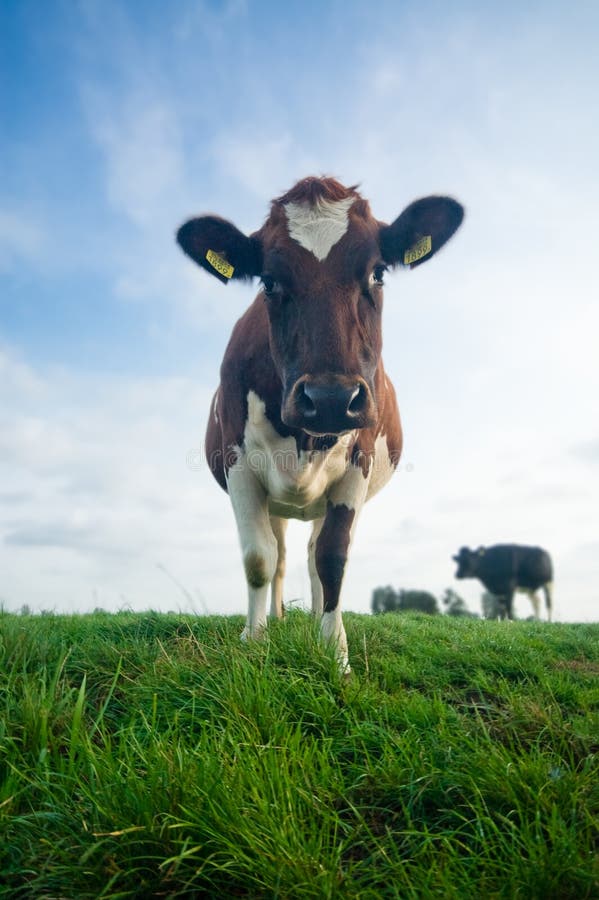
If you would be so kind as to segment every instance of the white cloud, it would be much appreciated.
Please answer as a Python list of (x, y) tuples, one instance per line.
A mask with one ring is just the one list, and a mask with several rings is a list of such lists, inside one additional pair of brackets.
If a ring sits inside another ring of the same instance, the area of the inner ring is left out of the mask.
[(229, 30), (238, 18), (242, 19), (246, 17), (249, 11), (248, 6), (248, 0), (224, 0), (215, 5), (200, 0), (179, 10), (174, 26), (174, 34), (179, 40), (197, 42), (198, 33), (215, 40), (226, 40), (229, 34)]
[(599, 463), (599, 438), (594, 438), (572, 447), (572, 454), (574, 458), (590, 464), (595, 464)]
[[(236, 549), (236, 539), (228, 521), (231, 513), (205, 466), (190, 468), (186, 459), (190, 449), (202, 445), (202, 426), (210, 400), (207, 390), (185, 378), (137, 378), (77, 375), (57, 370), (32, 371), (5, 352), (2, 365), (12, 387), (1, 399), (9, 401), (2, 421), (0, 464), (3, 484), (12, 486), (0, 508), (0, 594), (12, 609), (26, 603), (35, 608), (84, 609), (97, 604), (97, 590), (105, 597), (99, 603), (117, 603), (122, 593), (136, 606), (166, 608), (186, 602), (169, 581), (156, 576), (156, 564), (162, 563), (194, 592), (198, 585), (211, 594), (210, 584), (202, 583), (204, 569), (211, 571), (213, 580), (222, 576), (222, 566), (214, 567), (215, 555)], [(45, 390), (33, 397), (27, 386), (43, 379)], [(243, 609), (243, 601), (231, 596), (229, 612)]]
[(11, 269), (24, 259), (30, 262), (35, 262), (45, 245), (45, 238), (44, 231), (40, 224), (21, 210), (17, 211), (5, 209), (0, 209), (0, 273)]
[[(204, 185), (204, 197), (199, 200), (189, 189), (195, 182), (190, 175), (183, 140), (182, 115), (177, 99), (165, 90), (144, 91), (132, 76), (133, 85), (124, 88), (119, 95), (89, 84), (82, 91), (82, 100), (89, 129), (103, 156), (105, 169), (105, 187), (107, 202), (133, 226), (124, 240), (121, 231), (104, 263), (106, 271), (112, 272), (114, 295), (125, 302), (157, 304), (175, 309), (176, 325), (193, 328), (203, 335), (221, 330), (223, 323), (236, 319), (247, 304), (248, 290), (246, 285), (228, 284), (226, 294), (222, 286), (206, 276), (184, 256), (175, 241), (176, 229), (188, 218), (210, 209), (212, 190)], [(231, 143), (230, 158), (224, 150), (224, 159), (236, 166)], [(260, 227), (257, 220), (251, 227)]]
[[(223, 178), (242, 185), (245, 191), (258, 197), (263, 206), (263, 217), (266, 216), (270, 199), (283, 193), (300, 178), (308, 174), (319, 174), (315, 157), (305, 150), (305, 144), (297, 142), (290, 132), (277, 136), (271, 137), (244, 129), (230, 129), (216, 136), (212, 144), (211, 155)], [(253, 227), (258, 228), (262, 221), (255, 223)]]
[(165, 211), (174, 207), (182, 192), (184, 161), (180, 129), (175, 113), (167, 104), (135, 92), (127, 96), (115, 108), (113, 95), (109, 100), (88, 89), (86, 102), (93, 136), (105, 154), (107, 173), (107, 187), (109, 200), (116, 210), (123, 213), (136, 225), (145, 228), (154, 226), (157, 216), (163, 216)]
[(44, 390), (44, 382), (28, 365), (0, 345), (0, 397), (7, 401), (15, 394), (20, 398), (28, 401), (32, 398), (37, 398)]

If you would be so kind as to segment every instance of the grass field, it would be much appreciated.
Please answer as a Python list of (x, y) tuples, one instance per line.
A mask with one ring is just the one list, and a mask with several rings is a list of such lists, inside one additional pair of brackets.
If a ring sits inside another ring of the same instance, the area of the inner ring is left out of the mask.
[(273, 627), (265, 644), (240, 645), (241, 619), (129, 613), (65, 617), (0, 615), (0, 896), (14, 898), (248, 897), (281, 898), (503, 898), (581, 900), (599, 895), (599, 625), (512, 623), (411, 615), (345, 616), (354, 676), (343, 683), (330, 656), (319, 647), (310, 618), (297, 611)]

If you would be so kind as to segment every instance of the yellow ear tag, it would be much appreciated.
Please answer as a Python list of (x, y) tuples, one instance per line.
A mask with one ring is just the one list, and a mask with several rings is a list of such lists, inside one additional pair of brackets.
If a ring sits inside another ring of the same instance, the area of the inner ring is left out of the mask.
[(405, 251), (404, 258), (404, 264), (407, 265), (415, 263), (430, 253), (432, 249), (432, 239), (430, 235), (426, 235), (414, 244), (412, 247)]
[(212, 250), (208, 250), (206, 253), (206, 259), (217, 272), (229, 280), (233, 275), (234, 271), (234, 267), (228, 263), (228, 261)]

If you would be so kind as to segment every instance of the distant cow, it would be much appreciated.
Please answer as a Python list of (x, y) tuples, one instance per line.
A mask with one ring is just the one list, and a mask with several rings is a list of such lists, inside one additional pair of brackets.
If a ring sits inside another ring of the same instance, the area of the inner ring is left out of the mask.
[(535, 591), (542, 587), (545, 597), (548, 620), (551, 621), (552, 607), (552, 589), (553, 569), (550, 555), (543, 548), (508, 544), (500, 544), (473, 550), (463, 547), (453, 559), (458, 563), (456, 579), (478, 578), (489, 591), (497, 597), (502, 605), (502, 618), (513, 619), (513, 596), (517, 590), (528, 594), (533, 605), (535, 618), (539, 619), (539, 598)]
[(282, 583), (285, 565), (285, 525), (289, 517), (313, 522), (308, 550), (313, 612), (320, 617), (322, 639), (333, 644), (341, 670), (349, 671), (346, 637), (342, 621), (339, 596), (351, 540), (362, 505), (387, 482), (397, 465), (403, 441), (394, 389), (383, 368), (381, 326), (384, 272), (401, 264), (411, 268), (429, 260), (460, 226), (464, 208), (452, 198), (432, 196), (411, 203), (390, 226), (379, 221), (354, 187), (347, 188), (332, 178), (306, 178), (273, 202), (264, 225), (248, 237), (228, 221), (213, 215), (192, 219), (178, 230), (177, 240), (187, 255), (225, 285), (230, 279), (262, 279), (256, 299), (234, 327), (221, 367), (220, 383), (211, 406), (206, 435), (207, 460), (216, 480), (229, 494), (236, 519), (249, 595), (249, 605), (243, 639), (260, 637), (266, 623), (267, 593), (272, 582), (270, 616), (282, 616)]

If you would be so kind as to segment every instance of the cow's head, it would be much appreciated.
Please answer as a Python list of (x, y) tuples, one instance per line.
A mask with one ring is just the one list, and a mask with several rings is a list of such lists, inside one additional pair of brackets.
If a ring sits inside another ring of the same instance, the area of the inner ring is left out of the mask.
[(476, 577), (478, 576), (479, 566), (480, 561), (485, 553), (485, 547), (480, 547), (475, 551), (463, 546), (457, 554), (451, 558), (458, 564), (458, 568), (455, 577), (461, 579)]
[(190, 257), (221, 281), (259, 277), (262, 282), (261, 296), (268, 312), (271, 354), (283, 387), (281, 416), (286, 425), (315, 434), (334, 434), (375, 425), (378, 413), (375, 376), (382, 348), (381, 321), (384, 275), (387, 269), (403, 264), (412, 268), (430, 259), (461, 225), (464, 208), (452, 198), (431, 196), (411, 203), (390, 226), (376, 220), (356, 188), (346, 188), (332, 178), (306, 178), (272, 204), (269, 216), (261, 229), (247, 237), (231, 223), (212, 215), (190, 220), (179, 229), (177, 241)]

